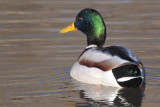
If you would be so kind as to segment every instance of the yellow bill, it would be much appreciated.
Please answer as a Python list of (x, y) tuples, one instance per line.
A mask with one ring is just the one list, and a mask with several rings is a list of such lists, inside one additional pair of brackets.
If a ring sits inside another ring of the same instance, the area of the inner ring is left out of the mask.
[(61, 30), (60, 29), (60, 33), (65, 33), (77, 30), (77, 28), (75, 28), (74, 21), (72, 24), (65, 28)]

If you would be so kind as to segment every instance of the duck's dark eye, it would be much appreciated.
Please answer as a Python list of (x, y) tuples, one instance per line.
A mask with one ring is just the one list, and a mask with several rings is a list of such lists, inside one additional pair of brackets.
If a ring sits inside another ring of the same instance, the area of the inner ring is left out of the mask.
[(78, 20), (81, 21), (84, 19), (82, 17), (78, 17)]

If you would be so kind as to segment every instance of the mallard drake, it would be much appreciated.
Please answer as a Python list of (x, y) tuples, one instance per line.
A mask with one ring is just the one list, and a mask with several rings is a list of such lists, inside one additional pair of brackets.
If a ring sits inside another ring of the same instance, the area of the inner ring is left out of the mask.
[(106, 37), (106, 27), (102, 17), (99, 13), (99, 12), (93, 9), (88, 8), (80, 11), (77, 16), (75, 22), (60, 31), (60, 33), (66, 33), (72, 31), (79, 30), (85, 34), (86, 34), (87, 40), (87, 45), (86, 49), (82, 52), (77, 61), (73, 66), (70, 73), (71, 77), (72, 77), (77, 80), (86, 83), (93, 84), (97, 84), (109, 86), (120, 87), (137, 87), (142, 86), (145, 82), (145, 71), (143, 65), (139, 59), (128, 49), (120, 46), (115, 46), (103, 47)]

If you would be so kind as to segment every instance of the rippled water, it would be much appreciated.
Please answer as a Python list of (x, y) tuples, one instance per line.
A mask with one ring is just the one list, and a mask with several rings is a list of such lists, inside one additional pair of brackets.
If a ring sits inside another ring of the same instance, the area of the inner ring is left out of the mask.
[[(160, 1), (158, 0), (99, 0), (83, 0), (79, 1), (73, 0), (61, 0), (57, 1), (53, 0), (11, 0), (13, 1), (5, 0), (1, 0), (0, 3), (0, 96), (0, 103), (1, 107), (80, 107), (104, 107), (108, 106), (113, 107), (125, 106), (130, 107), (134, 106), (135, 107), (139, 106), (146, 107), (159, 107), (160, 103), (160, 78), (159, 80), (160, 72), (160, 47)], [(147, 83), (145, 88), (139, 89), (120, 89), (109, 87), (91, 85), (78, 82), (70, 78), (69, 74), (71, 67), (85, 47), (86, 45), (86, 38), (83, 33), (78, 31), (60, 35), (59, 30), (65, 27), (75, 20), (76, 14), (82, 9), (87, 7), (97, 9), (102, 15), (107, 25), (107, 38), (105, 46), (116, 45), (124, 46), (132, 50), (142, 61), (146, 68), (146, 79)]]

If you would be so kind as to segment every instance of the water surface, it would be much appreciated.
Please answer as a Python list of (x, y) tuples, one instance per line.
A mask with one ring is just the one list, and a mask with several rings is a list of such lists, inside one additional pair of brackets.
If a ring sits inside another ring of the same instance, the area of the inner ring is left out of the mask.
[[(159, 81), (160, 63), (160, 35), (160, 1), (158, 0), (112, 0), (83, 0), (79, 1), (73, 0), (61, 0), (57, 1), (53, 0), (35, 0), (37, 1), (29, 0), (5, 0), (0, 2), (0, 96), (0, 105), (3, 107), (60, 107), (108, 107), (106, 106), (115, 107), (123, 106), (130, 107), (140, 107), (138, 106), (147, 107), (158, 107), (160, 104), (160, 79)], [(59, 30), (72, 23), (75, 19), (77, 13), (82, 9), (87, 7), (97, 9), (102, 15), (107, 25), (107, 38), (105, 46), (116, 45), (120, 45), (131, 49), (134, 53), (137, 56), (141, 59), (146, 69), (146, 79), (147, 83), (145, 88), (137, 89), (119, 89), (112, 87), (105, 87), (103, 86), (99, 87), (78, 82), (72, 79), (69, 75), (70, 70), (73, 64), (86, 46), (86, 38), (84, 34), (78, 31), (60, 35)]]

